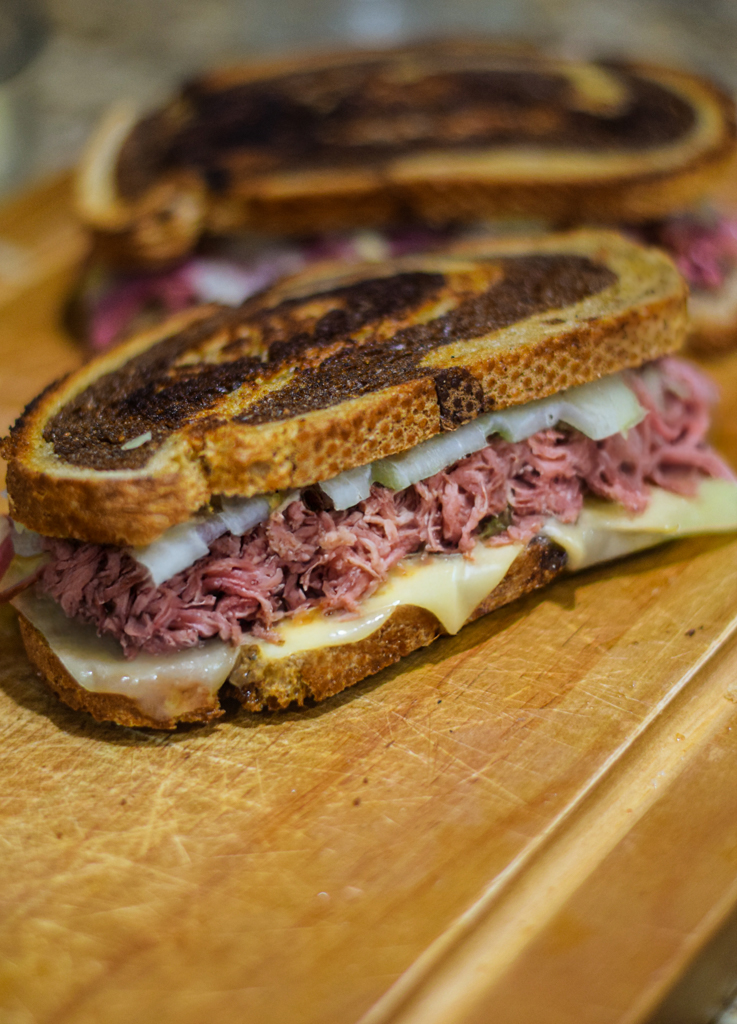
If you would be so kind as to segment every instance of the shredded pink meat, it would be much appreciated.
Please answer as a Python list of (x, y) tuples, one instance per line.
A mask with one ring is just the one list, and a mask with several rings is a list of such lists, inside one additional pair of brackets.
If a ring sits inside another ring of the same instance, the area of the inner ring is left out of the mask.
[(643, 512), (649, 501), (648, 483), (682, 494), (693, 494), (703, 476), (734, 478), (730, 470), (705, 442), (714, 387), (698, 370), (677, 358), (666, 358), (630, 378), (647, 417), (627, 433), (596, 442), (573, 430), (545, 430), (518, 444), (495, 438), (487, 447), (428, 479), (397, 493), (375, 484), (369, 498), (346, 512), (311, 508), (306, 495), (241, 538), (227, 534), (214, 541), (207, 556), (156, 588), (147, 573), (124, 549), (55, 539), (45, 541), (52, 558), (43, 569), (41, 588), (59, 602), (67, 615), (95, 624), (98, 632), (116, 637), (129, 658), (141, 650), (156, 653), (191, 647), (212, 636), (238, 644), (245, 634), (274, 639), (273, 625), (284, 617), (317, 606), (326, 611), (355, 612), (401, 560), (413, 552), (470, 552), (480, 531), (497, 528), (489, 542), (497, 544), (530, 540), (550, 515), (568, 523), (576, 520), (587, 492), (617, 502), (633, 512)]
[(642, 240), (659, 246), (667, 251), (691, 287), (698, 290), (715, 291), (721, 288), (729, 274), (737, 267), (737, 218), (715, 215), (709, 218), (701, 218), (691, 215), (683, 215), (654, 224), (639, 232), (630, 230)]

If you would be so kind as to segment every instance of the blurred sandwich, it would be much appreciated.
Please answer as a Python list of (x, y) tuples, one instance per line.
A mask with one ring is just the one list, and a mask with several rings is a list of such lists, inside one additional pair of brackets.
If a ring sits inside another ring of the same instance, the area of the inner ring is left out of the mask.
[(251, 711), (325, 699), (462, 625), (570, 572), (690, 533), (737, 529), (737, 486), (733, 474), (706, 442), (713, 387), (695, 368), (672, 356), (686, 332), (686, 286), (667, 256), (611, 232), (583, 231), (526, 239), (468, 242), (443, 252), (362, 265), (315, 264), (238, 307), (198, 307), (122, 344), (49, 388), (29, 405), (4, 442), (12, 522), (0, 553), (13, 560), (2, 587), (18, 609), (28, 657), (62, 700), (103, 720), (162, 728), (221, 715), (219, 694), (227, 691)]
[(734, 165), (735, 117), (733, 100), (709, 81), (677, 70), (618, 62), (595, 63), (565, 60), (489, 41), (422, 43), (390, 50), (263, 61), (209, 74), (189, 83), (165, 106), (141, 118), (127, 105), (112, 110), (88, 146), (77, 181), (78, 210), (96, 237), (98, 256), (119, 270), (112, 276), (97, 263), (80, 303), (93, 344), (101, 348), (153, 317), (211, 299), (236, 303), (279, 275), (326, 256), (379, 259), (434, 246), (481, 223), (502, 233), (524, 222), (551, 227), (590, 223), (616, 226), (669, 251), (692, 288), (693, 343), (706, 349), (727, 346), (737, 335), (737, 219), (704, 204)]

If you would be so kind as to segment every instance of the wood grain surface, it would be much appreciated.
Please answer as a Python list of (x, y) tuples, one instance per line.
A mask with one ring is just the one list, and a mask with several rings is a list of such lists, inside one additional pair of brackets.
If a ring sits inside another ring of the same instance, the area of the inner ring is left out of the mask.
[[(0, 610), (0, 779), (0, 1020), (14, 1024), (262, 1022), (397, 1024), (636, 1022), (644, 1020), (737, 902), (737, 537), (686, 540), (565, 581), (500, 611), (310, 711), (256, 716), (233, 710), (221, 724), (162, 735), (98, 724), (60, 705), (34, 676), (25, 659), (12, 610)], [(61, 302), (86, 245), (69, 214), (68, 183), (61, 178), (0, 213), (0, 328), (2, 429), (43, 383), (74, 365), (80, 354), (58, 326)], [(737, 460), (737, 356), (710, 365), (727, 399), (715, 432), (721, 447)], [(1, 276), (3, 243), (27, 252), (23, 274)]]

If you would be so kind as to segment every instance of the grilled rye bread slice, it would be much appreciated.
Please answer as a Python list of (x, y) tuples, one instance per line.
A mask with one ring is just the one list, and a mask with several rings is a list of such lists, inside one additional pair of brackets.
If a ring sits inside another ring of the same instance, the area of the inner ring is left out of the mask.
[(188, 253), (204, 232), (224, 233), (246, 229), (290, 234), (417, 221), (435, 224), (511, 216), (540, 217), (551, 223), (642, 221), (663, 216), (698, 201), (727, 167), (735, 151), (734, 103), (724, 92), (705, 80), (680, 71), (636, 64), (569, 61), (483, 40), (425, 43), (382, 51), (347, 51), (327, 56), (263, 61), (206, 75), (190, 83), (166, 106), (139, 120), (131, 107), (117, 107), (98, 129), (81, 164), (77, 187), (79, 213), (95, 232), (109, 259), (153, 267)]
[[(265, 646), (243, 645), (225, 688), (215, 693), (203, 683), (171, 695), (157, 717), (126, 694), (97, 692), (86, 689), (71, 675), (41, 631), (23, 614), (22, 605), (19, 618), (22, 639), (32, 665), (53, 691), (72, 708), (89, 712), (96, 720), (161, 729), (174, 729), (178, 723), (209, 722), (223, 715), (220, 694), (236, 698), (248, 711), (275, 710), (297, 703), (301, 706), (310, 700), (320, 701), (336, 694), (432, 642), (445, 631), (438, 619), (428, 610), (413, 606), (399, 606), (377, 631), (357, 642), (298, 653), (282, 659), (269, 658)], [(567, 553), (546, 538), (534, 538), (515, 560), (503, 581), (480, 604), (467, 619), (468, 623), (553, 581), (566, 567)]]
[(145, 545), (207, 504), (213, 495), (252, 495), (308, 485), (407, 448), (488, 411), (528, 402), (678, 349), (686, 332), (686, 286), (667, 256), (610, 232), (583, 231), (528, 239), (479, 239), (447, 252), (367, 265), (319, 265), (281, 282), (237, 309), (197, 308), (131, 340), (51, 386), (28, 406), (3, 443), (11, 514), (19, 522), (41, 534), (123, 545)]

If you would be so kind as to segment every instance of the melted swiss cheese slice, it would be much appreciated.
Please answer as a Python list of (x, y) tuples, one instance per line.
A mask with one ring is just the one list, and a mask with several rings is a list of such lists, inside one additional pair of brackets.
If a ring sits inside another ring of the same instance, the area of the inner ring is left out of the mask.
[(132, 660), (126, 660), (118, 643), (112, 637), (98, 637), (94, 627), (67, 618), (60, 606), (50, 598), (34, 596), (29, 590), (13, 599), (13, 604), (45, 638), (56, 656), (79, 685), (92, 692), (124, 695), (134, 701), (144, 713), (156, 719), (164, 720), (185, 714), (200, 707), (215, 695), (227, 679), (235, 664), (238, 654), (237, 649), (217, 639), (208, 641), (202, 646), (160, 656), (142, 653)]

